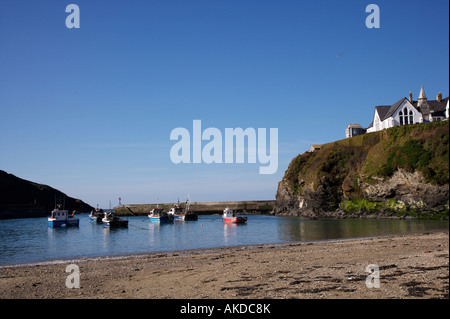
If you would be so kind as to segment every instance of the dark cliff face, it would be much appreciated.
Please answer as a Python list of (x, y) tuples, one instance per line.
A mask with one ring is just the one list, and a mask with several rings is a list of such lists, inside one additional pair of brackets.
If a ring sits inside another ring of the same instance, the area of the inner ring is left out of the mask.
[(448, 218), (449, 186), (449, 122), (441, 122), (397, 127), (386, 130), (367, 134), (327, 144), (315, 152), (302, 154), (293, 159), (288, 168), (282, 181), (279, 182), (274, 213), (278, 214), (314, 217), (331, 217), (335, 218), (352, 217), (369, 217), (367, 218), (418, 216), (424, 213), (437, 214)]
[(31, 215), (36, 216), (32, 213), (41, 212), (40, 214), (47, 214), (55, 208), (55, 198), (64, 197), (65, 203), (65, 208), (71, 211), (75, 210), (79, 212), (89, 212), (94, 208), (78, 199), (73, 198), (66, 195), (60, 191), (46, 185), (39, 184), (22, 179), (0, 170), (0, 211), (8, 211), (8, 217), (13, 217), (17, 212), (17, 216), (24, 217), (23, 212), (29, 211)]

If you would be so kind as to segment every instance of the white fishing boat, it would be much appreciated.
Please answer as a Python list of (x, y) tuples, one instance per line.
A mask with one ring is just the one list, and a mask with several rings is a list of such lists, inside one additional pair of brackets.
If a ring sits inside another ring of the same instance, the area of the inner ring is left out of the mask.
[(128, 220), (124, 220), (118, 217), (111, 211), (106, 211), (105, 214), (104, 219), (103, 217), (102, 221), (105, 226), (112, 227), (128, 227)]
[(185, 221), (194, 221), (198, 220), (198, 215), (190, 211), (189, 197), (188, 195), (188, 199), (187, 199), (185, 208), (181, 207), (179, 202), (170, 209), (168, 213), (170, 215), (172, 215), (174, 220)]
[(93, 222), (95, 222), (99, 224), (102, 223), (102, 219), (104, 218), (104, 213), (103, 209), (96, 208), (95, 210), (92, 210), (89, 216), (89, 220)]
[(62, 209), (62, 207), (58, 205), (51, 213), (49, 217), (48, 218), (48, 225), (51, 227), (75, 226), (79, 226), (79, 219), (75, 217), (74, 218), (74, 213), (69, 213), (69, 211), (64, 209)]

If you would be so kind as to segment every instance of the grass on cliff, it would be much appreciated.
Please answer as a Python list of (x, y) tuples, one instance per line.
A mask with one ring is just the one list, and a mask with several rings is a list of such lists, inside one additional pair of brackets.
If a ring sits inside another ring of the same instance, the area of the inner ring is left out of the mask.
[(395, 127), (385, 130), (366, 134), (326, 144), (319, 150), (312, 153), (306, 153), (299, 155), (292, 160), (285, 174), (284, 180), (294, 192), (298, 194), (306, 187), (314, 189), (318, 186), (318, 181), (324, 181), (331, 187), (338, 187), (351, 196), (360, 197), (359, 183), (363, 180), (370, 183), (373, 178), (383, 178), (390, 177), (397, 170), (401, 168), (410, 172), (419, 171), (423, 174), (426, 182), (439, 185), (449, 184), (449, 125), (446, 121)]
[(354, 213), (365, 212), (371, 214), (380, 211), (390, 211), (394, 216), (398, 217), (411, 216), (420, 219), (430, 219), (441, 220), (448, 219), (449, 215), (449, 204), (444, 205), (444, 209), (440, 211), (423, 211), (420, 202), (416, 206), (408, 207), (403, 202), (390, 198), (386, 202), (378, 201), (370, 201), (364, 198), (354, 198), (341, 201), (339, 206), (340, 210), (345, 212), (346, 215), (350, 215)]
[(420, 171), (427, 182), (434, 184), (441, 185), (447, 184), (449, 179), (449, 125), (447, 121), (394, 127), (383, 132), (385, 136), (380, 143), (380, 147), (376, 150), (379, 154), (375, 156), (378, 160), (372, 162), (366, 166), (364, 172), (370, 175), (385, 177), (390, 177), (397, 169), (402, 168), (410, 172)]

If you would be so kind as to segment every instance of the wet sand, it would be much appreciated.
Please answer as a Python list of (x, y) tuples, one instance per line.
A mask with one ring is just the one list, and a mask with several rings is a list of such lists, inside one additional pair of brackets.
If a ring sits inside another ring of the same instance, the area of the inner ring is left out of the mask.
[[(0, 267), (0, 299), (17, 298), (107, 298), (192, 299), (211, 298), (218, 299), (263, 298), (278, 299), (293, 298), (300, 299), (323, 298), (366, 298), (370, 299), (449, 298), (449, 232), (445, 231), (419, 234), (339, 241), (316, 242), (275, 245), (263, 245), (163, 253), (157, 253), (116, 257), (106, 257)], [(76, 264), (80, 271), (80, 288), (66, 288), (66, 266), (70, 264)], [(367, 288), (366, 279), (369, 274), (365, 269), (370, 263), (379, 266), (379, 288)]]

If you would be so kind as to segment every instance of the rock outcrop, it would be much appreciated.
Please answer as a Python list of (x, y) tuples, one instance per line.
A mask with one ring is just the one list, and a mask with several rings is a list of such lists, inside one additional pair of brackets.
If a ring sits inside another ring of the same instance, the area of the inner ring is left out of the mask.
[(403, 202), (405, 205), (418, 207), (424, 210), (426, 207), (433, 208), (439, 207), (449, 201), (449, 185), (435, 185), (426, 182), (420, 172), (409, 173), (403, 169), (398, 169), (393, 176), (385, 181), (381, 180), (378, 184), (371, 185), (364, 182), (361, 186), (365, 196), (368, 200), (375, 201), (384, 201), (385, 199), (394, 198), (395, 200)]
[(394, 218), (431, 217), (448, 218), (449, 188), (449, 142), (449, 122), (412, 125), (397, 127), (379, 132), (371, 133), (323, 145), (321, 149), (310, 153), (305, 153), (294, 158), (278, 187), (274, 209), (274, 214), (302, 216), (314, 218), (356, 218)]

